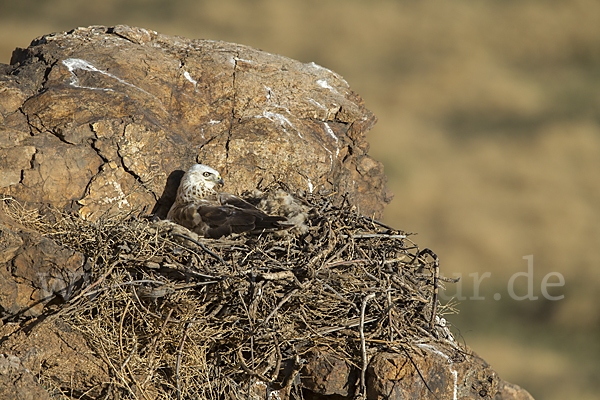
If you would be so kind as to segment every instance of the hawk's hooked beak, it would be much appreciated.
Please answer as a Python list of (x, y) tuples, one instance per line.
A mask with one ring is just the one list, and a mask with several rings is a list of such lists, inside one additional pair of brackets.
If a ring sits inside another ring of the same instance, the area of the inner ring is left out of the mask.
[(216, 182), (217, 186), (219, 186), (220, 187), (224, 185), (224, 181), (219, 175), (218, 179), (219, 178)]

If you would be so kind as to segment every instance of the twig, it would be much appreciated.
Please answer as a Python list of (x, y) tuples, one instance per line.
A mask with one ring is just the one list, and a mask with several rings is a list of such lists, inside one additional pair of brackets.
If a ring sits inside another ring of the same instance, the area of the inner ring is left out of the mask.
[[(134, 343), (133, 347), (128, 356), (125, 360), (121, 366), (121, 375), (124, 376), (124, 369), (126, 368), (133, 383), (144, 395), (146, 397), (145, 393), (140, 386), (135, 378), (135, 376), (131, 370), (129, 362), (137, 350), (137, 340), (135, 336), (133, 337)], [(128, 309), (131, 304), (131, 301), (128, 301), (123, 312), (120, 320), (119, 329), (119, 346), (121, 353), (121, 359), (123, 356), (123, 346), (122, 341), (123, 333), (122, 335), (123, 327), (123, 323)]]
[(431, 249), (425, 248), (418, 253), (417, 257), (419, 257), (423, 254), (427, 254), (431, 256), (434, 260), (433, 282), (433, 293), (431, 317), (429, 327), (431, 333), (433, 333), (435, 323), (435, 319), (437, 311), (438, 295), (439, 286), (438, 282), (439, 276), (439, 258)]
[(388, 321), (389, 327), (388, 325), (389, 333), (389, 338), (390, 342), (394, 342), (394, 338), (392, 326), (393, 322), (392, 315), (392, 305), (393, 305), (391, 297), (391, 293), (388, 289), (387, 293), (388, 313)]
[(134, 343), (133, 347), (128, 356), (125, 360), (121, 367), (122, 371), (127, 365), (128, 368), (128, 364), (131, 358), (135, 353), (137, 349), (137, 341), (134, 337)]
[(284, 304), (300, 289), (296, 288), (291, 291), (286, 295), (281, 300), (277, 305), (271, 312), (264, 321), (261, 325), (263, 326), (267, 324), (268, 322), (279, 309)]
[[(360, 319), (358, 319), (358, 321), (342, 326), (334, 327), (323, 328), (318, 331), (316, 336), (321, 336), (338, 331), (345, 329), (353, 328), (359, 326), (360, 326)], [(369, 318), (371, 319), (366, 319), (363, 321), (363, 325), (368, 324), (377, 320), (377, 318)]]
[(355, 260), (341, 261), (325, 265), (321, 268), (319, 270), (332, 267), (350, 265), (360, 263), (365, 263), (368, 261), (365, 259), (357, 259)]
[[(425, 386), (433, 396), (437, 399), (439, 399), (438, 398), (433, 391), (429, 385), (420, 371), (417, 365), (404, 346), (400, 346), (400, 347), (408, 358), (415, 369), (417, 373), (423, 382)], [(400, 333), (398, 329), (394, 323), (393, 328), (399, 335)], [(395, 350), (395, 347), (391, 349)]]
[(91, 296), (98, 293), (108, 290), (115, 289), (115, 288), (124, 286), (137, 284), (142, 283), (153, 283), (161, 285), (168, 285), (166, 284), (168, 283), (159, 281), (153, 280), (146, 279), (142, 280), (139, 280), (124, 282), (117, 284), (116, 284), (102, 288), (96, 290), (88, 293), (87, 294)]
[(265, 382), (269, 382), (270, 380), (263, 375), (251, 369), (246, 363), (242, 353), (242, 348), (240, 347), (237, 352), (237, 353), (239, 360), (240, 367), (247, 373), (251, 376), (255, 376), (264, 381)]
[(389, 226), (385, 224), (372, 218), (364, 216), (361, 216), (361, 218), (368, 221), (378, 225), (392, 231), (395, 230)]
[(258, 277), (263, 279), (266, 280), (282, 280), (293, 279), (295, 276), (293, 272), (289, 271), (285, 270), (287, 271), (282, 271), (274, 273), (262, 273), (258, 274)]
[(188, 240), (197, 245), (204, 251), (227, 266), (230, 266), (230, 264), (226, 262), (223, 258), (209, 249), (203, 244), (202, 243), (182, 234), (176, 233), (171, 232), (170, 234), (171, 236), (183, 238), (183, 239)]
[(324, 264), (326, 265), (333, 261), (335, 259), (346, 250), (351, 243), (352, 242), (348, 242), (332, 256), (328, 259), (326, 260)]
[[(317, 282), (321, 283), (324, 287), (334, 293), (332, 295), (341, 301), (349, 305), (357, 311), (358, 311), (358, 308), (355, 303), (345, 298), (334, 289), (328, 284), (317, 278), (316, 277)], [(329, 293), (325, 292), (323, 293), (327, 294)]]
[(151, 315), (157, 318), (165, 320), (165, 322), (169, 322), (178, 323), (182, 322), (181, 320), (175, 319), (170, 320), (170, 314), (166, 317), (162, 314), (155, 313), (151, 311), (143, 305), (140, 299), (136, 290), (133, 290), (132, 292), (138, 303), (138, 304), (141, 308), (146, 314)]
[(168, 314), (162, 325), (160, 330), (157, 336), (155, 336), (151, 346), (151, 348), (148, 354), (148, 372), (141, 386), (145, 386), (152, 376), (154, 368), (153, 364), (154, 364), (153, 359), (157, 344), (158, 340), (164, 333), (165, 328), (168, 322), (173, 311), (173, 309), (170, 309)]
[(83, 296), (90, 290), (97, 285), (101, 284), (108, 275), (112, 272), (115, 267), (120, 261), (115, 261), (111, 266), (96, 282), (91, 285), (87, 287), (78, 295), (69, 301), (70, 304), (74, 304), (77, 300)]
[(381, 281), (376, 277), (368, 272), (364, 267), (365, 266), (361, 266), (362, 269), (366, 276), (380, 284), (381, 284)]
[[(131, 388), (123, 375), (118, 371), (116, 367), (113, 363), (108, 355), (107, 351), (102, 340), (98, 342), (102, 350), (101, 356), (103, 356), (104, 360), (112, 369), (115, 373), (122, 381), (125, 386), (129, 391), (131, 393), (137, 398), (139, 397), (136, 394)], [(147, 399), (145, 392), (142, 388), (138, 386), (142, 394)]]
[(180, 376), (179, 374), (183, 349), (187, 334), (190, 328), (195, 321), (194, 318), (191, 322), (187, 323), (186, 327), (182, 336), (178, 350), (178, 354), (176, 364), (176, 389), (177, 399), (179, 400), (181, 399), (180, 382)]
[(366, 389), (365, 375), (367, 367), (367, 359), (365, 338), (364, 333), (364, 329), (365, 313), (367, 302), (375, 297), (375, 293), (371, 293), (364, 298), (362, 302), (361, 312), (360, 317), (360, 325), (359, 330), (361, 342), (362, 361), (361, 378), (361, 390), (364, 398), (366, 399), (367, 396)]
[(393, 234), (393, 235), (382, 233), (372, 234), (374, 233), (370, 233), (368, 234), (364, 234), (344, 235), (340, 235), (342, 238), (346, 238), (350, 237), (353, 239), (374, 238), (396, 239), (406, 239), (408, 235), (398, 234)]
[(279, 374), (280, 366), (281, 368), (282, 356), (281, 351), (277, 337), (276, 333), (272, 333), (272, 335), (273, 341), (275, 345), (277, 361), (276, 360), (276, 365), (272, 374), (271, 382), (274, 382), (277, 378)]

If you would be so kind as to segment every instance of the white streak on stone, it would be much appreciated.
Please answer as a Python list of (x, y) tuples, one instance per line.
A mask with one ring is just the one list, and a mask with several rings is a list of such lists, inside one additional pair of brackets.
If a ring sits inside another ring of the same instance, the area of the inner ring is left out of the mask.
[(212, 125), (217, 124), (218, 124), (222, 122), (223, 121), (212, 120), (212, 118), (209, 122), (209, 124), (214, 124)]
[(69, 70), (72, 76), (70, 84), (76, 87), (98, 90), (115, 91), (111, 89), (89, 87), (81, 86), (79, 83), (79, 78), (75, 75), (74, 71), (78, 69), (93, 72), (97, 72), (104, 75), (116, 80), (121, 83), (128, 86), (132, 87), (140, 91), (153, 97), (155, 96), (144, 90), (119, 78), (116, 76), (105, 71), (102, 71), (98, 69), (90, 63), (84, 60), (80, 59), (70, 58), (62, 61), (63, 65), (65, 65)]
[[(286, 125), (294, 129), (300, 138), (303, 139), (302, 135), (297, 130), (294, 126), (288, 119), (288, 118), (281, 114), (265, 110), (261, 115), (254, 116), (257, 118), (266, 118), (273, 122), (279, 123), (285, 129)], [(285, 110), (290, 114), (289, 110)]]
[(313, 191), (313, 185), (310, 179), (308, 178), (307, 178), (309, 190), (310, 193), (314, 192)]
[(272, 93), (272, 89), (269, 87), (265, 85), (263, 85), (267, 91), (266, 99), (269, 100), (270, 100)]
[(450, 370), (453, 376), (454, 383), (453, 394), (453, 400), (457, 400), (457, 388), (458, 378), (457, 371), (452, 367), (453, 363), (453, 362), (450, 357), (438, 350), (434, 347), (430, 345), (426, 344), (417, 344), (419, 347), (427, 349), (432, 352), (439, 355), (447, 360), (450, 367), (451, 365)]
[(241, 61), (245, 63), (252, 64), (257, 64), (256, 62), (252, 60), (244, 59), (236, 57), (235, 58), (236, 63), (237, 61)]
[(70, 85), (80, 88), (95, 90), (114, 91), (113, 89), (102, 88), (98, 88), (83, 86), (80, 84), (79, 79), (74, 72), (76, 69), (80, 69), (95, 72), (103, 72), (98, 70), (92, 65), (86, 61), (79, 59), (67, 59), (62, 61), (62, 64), (66, 66), (71, 74)]
[(338, 76), (338, 74), (337, 74), (331, 70), (327, 68), (315, 63), (316, 62), (312, 62), (308, 64), (310, 65), (314, 68), (319, 70), (323, 70), (328, 72), (332, 74), (333, 75)]
[(283, 115), (281, 114), (268, 111), (263, 111), (262, 117), (266, 118), (272, 121), (273, 122), (277, 122), (283, 126), (288, 125), (288, 126), (293, 128), (294, 127), (292, 123)]
[(62, 64), (66, 66), (71, 74), (70, 84), (75, 87), (93, 90), (114, 91), (113, 89), (105, 88), (99, 88), (84, 86), (80, 85), (79, 79), (74, 72), (75, 70), (79, 69), (92, 72), (96, 72), (116, 80), (120, 83), (138, 90), (152, 97), (158, 101), (162, 109), (166, 111), (161, 101), (154, 95), (116, 76), (105, 71), (100, 70), (87, 61), (75, 58), (70, 58), (62, 61)]
[(129, 204), (124, 193), (123, 192), (119, 183), (115, 181), (113, 181), (113, 186), (115, 189), (119, 194), (119, 196), (121, 199), (118, 203), (118, 207), (121, 208), (124, 206), (129, 206)]
[(328, 89), (332, 91), (334, 91), (334, 88), (330, 85), (329, 84), (325, 79), (321, 79), (316, 81), (317, 84), (322, 87)]
[(118, 200), (117, 207), (122, 208), (125, 206), (130, 206), (125, 195), (122, 190), (120, 184), (114, 180), (108, 181), (113, 187), (118, 196), (112, 197), (107, 197), (99, 201), (104, 204), (110, 204)]
[(307, 99), (313, 104), (322, 109), (326, 111), (328, 111), (327, 108), (315, 100), (311, 98)]
[(323, 70), (329, 73), (334, 76), (340, 80), (347, 86), (348, 86), (348, 84), (340, 75), (329, 69), (319, 65), (313, 62), (312, 62), (307, 65), (309, 65), (316, 69), (321, 70)]
[(184, 77), (196, 87), (197, 85), (197, 81), (192, 78), (188, 71), (184, 71)]
[(335, 141), (337, 145), (338, 142), (338, 138), (337, 137), (329, 125), (325, 121), (324, 125), (327, 132)]

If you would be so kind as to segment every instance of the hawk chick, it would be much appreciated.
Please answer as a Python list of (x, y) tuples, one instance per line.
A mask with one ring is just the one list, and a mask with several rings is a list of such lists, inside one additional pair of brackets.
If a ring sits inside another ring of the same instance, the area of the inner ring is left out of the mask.
[(284, 217), (269, 215), (242, 199), (231, 194), (216, 192), (215, 187), (221, 186), (224, 182), (219, 173), (210, 167), (200, 164), (195, 164), (183, 176), (177, 192), (177, 197), (168, 214), (167, 219), (179, 224), (202, 236), (213, 238), (218, 238), (233, 233), (241, 233), (258, 229), (281, 229), (285, 227), (279, 222), (286, 221)]
[(291, 231), (296, 234), (304, 234), (308, 232), (309, 228), (306, 223), (312, 210), (309, 206), (305, 205), (299, 200), (289, 193), (281, 189), (270, 190), (266, 192), (256, 189), (251, 192), (251, 197), (250, 201), (262, 210), (271, 215), (277, 215), (285, 217), (287, 226), (291, 227)]

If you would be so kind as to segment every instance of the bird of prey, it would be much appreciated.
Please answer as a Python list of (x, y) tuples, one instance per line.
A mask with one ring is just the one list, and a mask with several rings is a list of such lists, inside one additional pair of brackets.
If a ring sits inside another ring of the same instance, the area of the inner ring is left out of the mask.
[(203, 164), (195, 164), (183, 176), (178, 189), (176, 199), (167, 215), (167, 219), (185, 227), (202, 236), (213, 238), (218, 238), (233, 233), (241, 233), (255, 230), (270, 229), (281, 229), (285, 227), (281, 222), (286, 221), (285, 217), (269, 215), (242, 199), (234, 195), (225, 193), (218, 193), (215, 188), (223, 185), (224, 181), (216, 170)]

